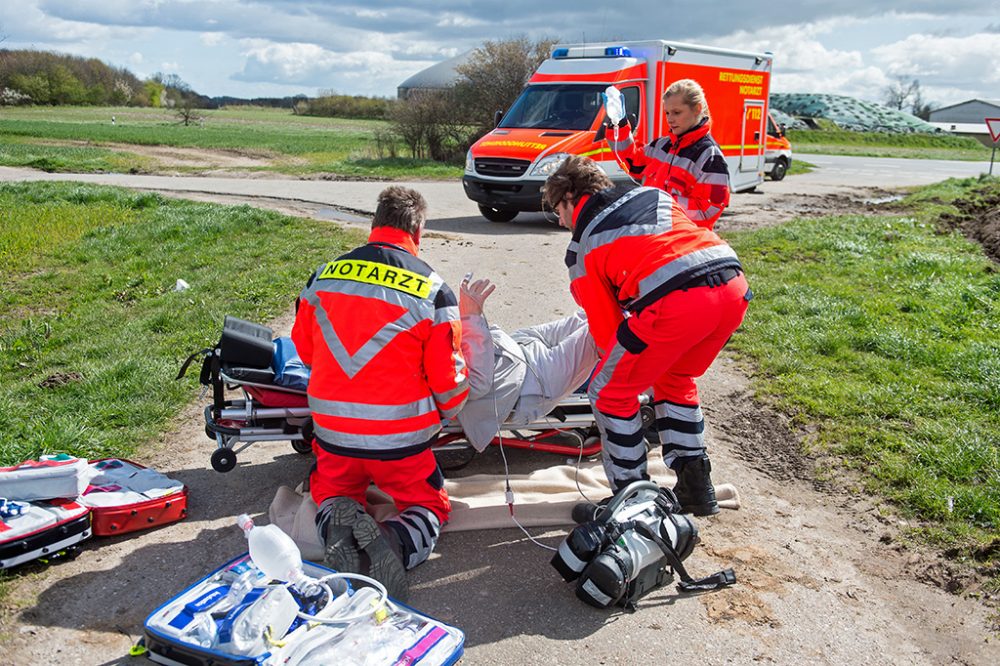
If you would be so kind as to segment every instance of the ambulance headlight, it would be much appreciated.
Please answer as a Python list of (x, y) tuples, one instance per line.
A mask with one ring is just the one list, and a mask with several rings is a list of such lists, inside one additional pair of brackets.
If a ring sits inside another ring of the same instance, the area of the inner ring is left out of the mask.
[(466, 155), (465, 166), (465, 174), (474, 174), (475, 172), (474, 159), (471, 150), (469, 150)]
[(566, 153), (556, 153), (540, 159), (531, 172), (531, 175), (547, 177), (553, 173), (558, 169), (568, 156)]

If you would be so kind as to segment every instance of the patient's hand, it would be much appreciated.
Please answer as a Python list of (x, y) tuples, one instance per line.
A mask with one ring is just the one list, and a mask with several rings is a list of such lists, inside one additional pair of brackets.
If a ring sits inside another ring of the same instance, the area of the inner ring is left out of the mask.
[(460, 288), (459, 308), (461, 315), (481, 315), (483, 312), (483, 306), (486, 300), (495, 290), (496, 286), (487, 279), (478, 279), (473, 281), (470, 274), (462, 280)]

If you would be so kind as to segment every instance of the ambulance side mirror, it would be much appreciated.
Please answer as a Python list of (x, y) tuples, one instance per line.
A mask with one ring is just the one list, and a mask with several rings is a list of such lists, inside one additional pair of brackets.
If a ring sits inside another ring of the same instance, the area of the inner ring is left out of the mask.
[(779, 127), (779, 137), (784, 137), (787, 131), (787, 126), (785, 123), (781, 123)]
[(494, 114), (494, 127), (498, 127), (502, 119), (504, 114), (503, 110), (497, 109)]
[(603, 120), (595, 134), (593, 141), (596, 143), (606, 140), (606, 132), (607, 128), (606, 121)]

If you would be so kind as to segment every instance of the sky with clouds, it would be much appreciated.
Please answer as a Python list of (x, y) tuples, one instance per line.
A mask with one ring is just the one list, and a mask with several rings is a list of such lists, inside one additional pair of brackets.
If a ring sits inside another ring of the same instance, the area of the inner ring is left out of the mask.
[(772, 91), (838, 93), (878, 102), (885, 87), (899, 77), (919, 79), (925, 98), (943, 106), (973, 98), (1000, 99), (1000, 4), (995, 0), (850, 0), (775, 0), (758, 3), (713, 0), (616, 3), (574, 0), (484, 2), (480, 0), (429, 0), (417, 3), (388, 0), (3, 0), (0, 4), (0, 48), (32, 48), (97, 58), (145, 77), (157, 72), (176, 74), (202, 94), (246, 97), (308, 94), (331, 90), (346, 94), (394, 96), (397, 84), (428, 66), (478, 46), (488, 39), (551, 37), (565, 42), (664, 39), (775, 53)]

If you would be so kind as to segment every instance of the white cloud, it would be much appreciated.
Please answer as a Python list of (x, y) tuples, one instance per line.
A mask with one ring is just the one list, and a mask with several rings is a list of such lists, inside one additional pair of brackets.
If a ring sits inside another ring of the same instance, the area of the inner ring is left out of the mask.
[(175, 73), (180, 71), (180, 65), (176, 62), (162, 62), (160, 65), (160, 71), (167, 73)]
[(224, 33), (216, 32), (206, 32), (200, 34), (199, 38), (201, 43), (206, 46), (213, 47), (223, 43), (226, 39), (226, 35)]
[(396, 62), (389, 52), (371, 50), (337, 53), (312, 44), (297, 43), (289, 44), (266, 43), (259, 40), (247, 40), (245, 55), (247, 59), (242, 71), (231, 77), (239, 81), (293, 85), (301, 85), (354, 94), (385, 95), (387, 90), (393, 91), (399, 82), (433, 63), (433, 61), (416, 61)]
[(435, 24), (439, 27), (471, 27), (484, 25), (485, 21), (459, 14), (445, 13)]
[(130, 64), (134, 66), (138, 66), (142, 65), (144, 61), (144, 57), (142, 53), (138, 52), (133, 52), (128, 59)]
[(882, 65), (890, 75), (962, 82), (980, 82), (992, 85), (1000, 83), (1000, 34), (988, 33), (979, 33), (962, 37), (943, 37), (920, 34), (909, 35), (906, 39), (872, 49), (874, 60)]

